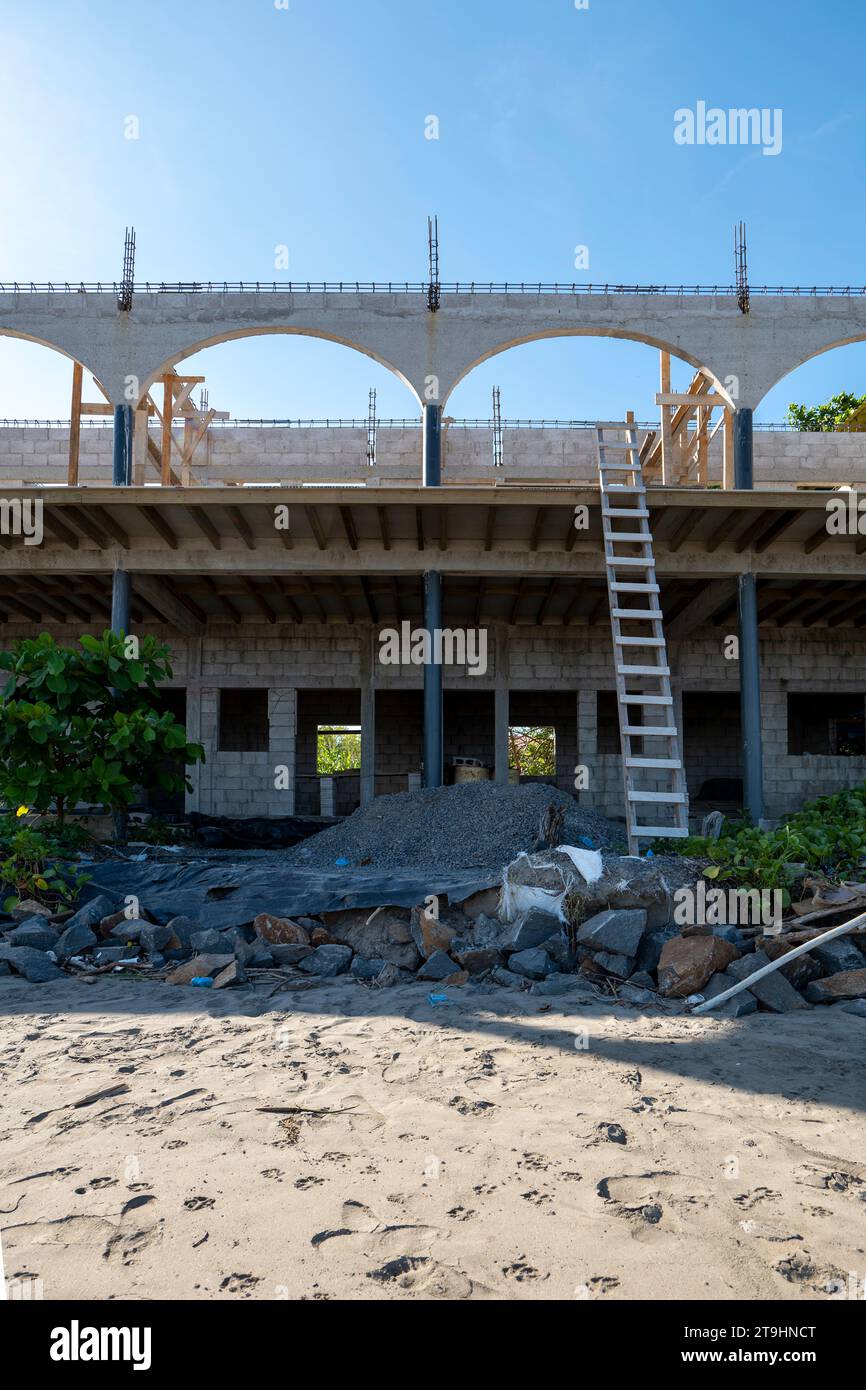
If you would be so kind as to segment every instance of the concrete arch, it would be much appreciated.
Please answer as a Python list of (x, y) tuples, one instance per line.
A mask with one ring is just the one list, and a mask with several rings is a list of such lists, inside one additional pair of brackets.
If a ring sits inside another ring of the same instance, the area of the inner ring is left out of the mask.
[(372, 348), (342, 335), (313, 328), (290, 326), (268, 325), (259, 327), (247, 326), (212, 334), (180, 349), (149, 372), (140, 384), (140, 396), (148, 392), (163, 373), (172, 369), (190, 357), (214, 347), (255, 337), (274, 336), (278, 335), (311, 338), (332, 343), (365, 356), (393, 374), (410, 392), (420, 407), (421, 399), (413, 383), (394, 363)]
[(757, 404), (759, 405), (768, 394), (798, 370), (809, 363), (838, 349), (859, 344), (866, 344), (866, 331), (862, 331), (830, 343), (816, 347), (806, 355), (793, 362), (777, 375), (765, 388)]
[(633, 342), (671, 353), (672, 358), (686, 362), (696, 370), (704, 372), (712, 382), (715, 390), (732, 408), (736, 405), (723, 383), (708, 364), (699, 360), (690, 350), (650, 334), (613, 328), (572, 326), (573, 327), (535, 331), (490, 347), (474, 360), (465, 364), (450, 385), (442, 403), (443, 407), (454, 391), (475, 369), (484, 363), (515, 348), (558, 338), (591, 338)]
[(26, 342), (46, 349), (74, 363), (78, 362), (102, 387), (102, 383), (97, 373), (89, 366), (88, 362), (83, 360), (71, 351), (42, 337), (7, 328), (0, 324), (0, 338), (8, 338)]

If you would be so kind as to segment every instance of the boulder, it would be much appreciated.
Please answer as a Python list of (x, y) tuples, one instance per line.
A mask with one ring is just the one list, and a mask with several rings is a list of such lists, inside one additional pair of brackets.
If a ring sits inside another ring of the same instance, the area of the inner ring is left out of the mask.
[(186, 915), (179, 915), (169, 919), (166, 925), (180, 943), (181, 947), (191, 947), (191, 935), (199, 929), (196, 921)]
[(675, 936), (666, 941), (662, 949), (658, 970), (659, 989), (663, 995), (683, 998), (699, 992), (715, 972), (724, 971), (737, 957), (736, 948), (730, 943), (714, 936), (697, 936), (689, 937)]
[(854, 1001), (840, 1003), (833, 1006), (842, 1012), (865, 1018), (866, 1018), (866, 998), (862, 998)]
[(13, 906), (10, 910), (10, 916), (18, 923), (22, 923), (30, 918), (37, 916), (48, 918), (52, 914), (50, 909), (36, 900), (26, 899)]
[(844, 971), (823, 979), (813, 981), (807, 985), (805, 993), (808, 1001), (817, 1004), (831, 1003), (841, 1000), (854, 1000), (866, 997), (866, 968)]
[(213, 989), (218, 990), (247, 982), (243, 967), (234, 959), (230, 964), (226, 966), (214, 976)]
[(366, 959), (379, 959), (390, 962), (400, 969), (415, 970), (422, 959), (411, 935), (409, 909), (385, 907), (378, 911), (366, 908), (326, 914), (326, 927), (335, 942), (350, 946), (355, 953)]
[(354, 954), (350, 946), (336, 944), (324, 944), (315, 949), (299, 963), (299, 968), (305, 973), (322, 978), (334, 978), (348, 971)]
[(657, 972), (662, 951), (666, 942), (681, 934), (678, 926), (671, 924), (655, 930), (647, 930), (642, 937), (635, 961), (637, 969), (649, 973)]
[(418, 951), (424, 960), (428, 960), (437, 952), (447, 952), (456, 936), (456, 930), (431, 915), (422, 907), (411, 910), (410, 928), (412, 939)]
[(97, 936), (91, 928), (83, 923), (75, 925), (70, 922), (57, 940), (54, 950), (59, 960), (65, 960), (77, 955), (97, 944)]
[(499, 951), (491, 948), (480, 948), (453, 952), (459, 963), (470, 975), (478, 975), (495, 968), (503, 963), (504, 957)]
[(850, 938), (841, 937), (811, 948), (809, 954), (819, 962), (826, 974), (832, 975), (851, 970), (864, 969), (863, 955)]
[(504, 967), (498, 967), (493, 970), (491, 977), (494, 983), (504, 988), (520, 989), (524, 989), (528, 983), (526, 978)]
[(111, 939), (126, 942), (130, 941), (139, 943), (142, 931), (151, 924), (143, 919), (129, 919), (124, 917), (110, 932)]
[(140, 931), (140, 946), (150, 955), (160, 952), (176, 939), (170, 927), (153, 924), (147, 924)]
[(352, 962), (349, 973), (355, 978), (368, 981), (377, 979), (381, 974), (387, 963), (384, 959), (367, 959), (356, 955)]
[[(735, 1018), (745, 1016), (757, 1012), (758, 1004), (757, 1000), (750, 991), (746, 990), (711, 1011), (714, 1016)], [(722, 972), (713, 975), (700, 991), (705, 999), (712, 999), (725, 992), (737, 983), (735, 976)]]
[(578, 966), (580, 956), (567, 939), (564, 932), (561, 930), (542, 943), (542, 947), (550, 957), (560, 972), (569, 974), (574, 973)]
[(504, 935), (501, 942), (503, 950), (510, 952), (520, 952), (540, 946), (559, 930), (561, 925), (559, 918), (538, 908), (532, 908), (521, 918), (510, 926)]
[(101, 966), (112, 963), (116, 963), (125, 958), (128, 949), (123, 945), (117, 945), (105, 945), (97, 947), (94, 953), (94, 962), (97, 966)]
[(203, 954), (225, 954), (228, 943), (222, 933), (213, 929), (197, 930), (191, 934), (190, 945), (195, 952)]
[(600, 952), (589, 955), (585, 959), (587, 965), (593, 967), (622, 980), (627, 980), (633, 972), (634, 963), (633, 958), (624, 956), (609, 952)]
[(270, 944), (283, 945), (310, 945), (310, 934), (304, 926), (289, 918), (280, 918), (268, 913), (260, 913), (255, 917), (253, 925), (258, 935)]
[(277, 944), (270, 948), (271, 954), (276, 964), (281, 967), (297, 966), (312, 954), (314, 949), (310, 946), (296, 945), (281, 945)]
[(535, 996), (561, 996), (566, 994), (583, 993), (592, 993), (591, 986), (584, 980), (572, 974), (567, 974), (560, 972), (553, 972), (543, 979), (533, 982), (529, 987), (528, 993)]
[(474, 894), (460, 905), (462, 911), (467, 917), (476, 919), (482, 916), (491, 917), (497, 913), (499, 904), (500, 888), (492, 888), (483, 890)]
[(509, 957), (508, 968), (512, 972), (533, 980), (541, 980), (551, 973), (556, 973), (554, 965), (547, 953), (540, 946), (516, 952)]
[(58, 939), (58, 932), (50, 926), (48, 919), (42, 916), (33, 916), (23, 922), (7, 934), (7, 940), (12, 944), (18, 946), (29, 946), (35, 949), (45, 951), (54, 949)]
[(45, 952), (26, 946), (13, 946), (6, 944), (0, 946), (0, 960), (5, 960), (12, 969), (32, 983), (48, 982), (66, 978), (65, 974), (48, 956)]
[(195, 978), (217, 975), (229, 965), (233, 963), (234, 959), (232, 955), (218, 954), (197, 955), (190, 960), (179, 965), (167, 978), (167, 983), (173, 985), (187, 985)]
[(456, 973), (458, 967), (445, 950), (435, 950), (421, 966), (417, 973), (420, 980), (440, 982)]
[(313, 947), (329, 944), (335, 944), (334, 939), (327, 930), (327, 929), (320, 925), (313, 929), (310, 940)]
[(98, 928), (105, 917), (116, 911), (115, 901), (103, 894), (99, 894), (85, 903), (65, 923), (66, 931), (83, 926), (93, 929)]
[[(780, 967), (780, 973), (799, 991), (803, 991), (810, 981), (820, 977), (824, 972), (821, 966), (809, 952)], [(790, 945), (779, 938), (761, 938), (761, 947), (769, 960), (776, 960), (790, 951)]]
[[(788, 980), (777, 970), (749, 987), (748, 991), (763, 1005), (774, 1012), (782, 1013), (809, 1008), (808, 1004)], [(754, 972), (770, 964), (769, 957), (761, 950), (756, 950), (752, 953), (742, 957), (728, 965), (728, 973), (739, 981), (747, 978)]]
[(647, 924), (647, 912), (642, 909), (616, 909), (602, 912), (583, 922), (577, 933), (577, 943), (588, 950), (606, 952), (633, 959), (636, 955)]
[(470, 977), (467, 971), (464, 970), (456, 972), (445, 978), (440, 982), (443, 987), (460, 987), (468, 983)]

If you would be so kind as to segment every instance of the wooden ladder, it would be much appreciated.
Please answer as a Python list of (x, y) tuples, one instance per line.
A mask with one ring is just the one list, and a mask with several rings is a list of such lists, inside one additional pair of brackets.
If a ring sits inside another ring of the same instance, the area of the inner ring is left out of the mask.
[[(596, 426), (606, 575), (610, 606), (629, 849), (629, 854), (640, 854), (640, 840), (688, 837), (688, 797), (673, 706), (669, 668), (641, 460), (633, 422), (618, 423), (602, 422)], [(643, 808), (654, 813), (650, 824), (639, 821)], [(622, 437), (605, 439), (606, 431)]]

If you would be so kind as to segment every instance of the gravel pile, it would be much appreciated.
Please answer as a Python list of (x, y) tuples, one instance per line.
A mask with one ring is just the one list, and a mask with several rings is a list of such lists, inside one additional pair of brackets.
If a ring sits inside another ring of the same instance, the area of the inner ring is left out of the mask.
[(287, 862), (315, 869), (333, 869), (339, 860), (348, 861), (348, 867), (448, 869), (503, 866), (524, 850), (531, 851), (537, 839), (540, 819), (549, 805), (565, 807), (563, 843), (602, 849), (625, 844), (625, 828), (594, 812), (579, 809), (573, 796), (547, 785), (498, 786), (490, 781), (380, 797), (339, 824), (289, 850)]

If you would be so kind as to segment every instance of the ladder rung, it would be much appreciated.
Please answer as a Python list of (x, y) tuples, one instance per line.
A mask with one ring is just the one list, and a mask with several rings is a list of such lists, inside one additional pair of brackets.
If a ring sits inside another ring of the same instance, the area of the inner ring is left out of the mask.
[(672, 705), (673, 701), (671, 696), (634, 694), (625, 694), (620, 697), (622, 703), (631, 704), (662, 705)]
[(658, 584), (638, 583), (611, 581), (609, 587), (615, 591), (642, 593), (660, 593), (660, 588)]
[(645, 494), (646, 490), (642, 484), (612, 484), (606, 491), (607, 497), (613, 497), (619, 494), (623, 494), (627, 493), (634, 494)]
[(649, 518), (650, 513), (648, 509), (642, 507), (626, 508), (603, 508), (601, 510), (602, 517)]
[(628, 430), (633, 430), (638, 431), (639, 427), (633, 422), (601, 421), (603, 422), (596, 422), (596, 429), (600, 431), (611, 430), (621, 432)]
[(670, 676), (670, 670), (668, 666), (631, 665), (621, 665), (616, 668), (619, 674), (626, 676)]
[(607, 565), (612, 566), (641, 567), (645, 569), (650, 569), (654, 568), (654, 559), (652, 556), (647, 558), (639, 557), (619, 557), (610, 555), (605, 557)]
[(628, 790), (628, 801), (639, 803), (652, 803), (678, 805), (684, 804), (686, 799), (684, 793), (678, 792), (656, 792)]
[(662, 617), (662, 611), (660, 608), (642, 609), (635, 609), (613, 608), (611, 616), (621, 620), (639, 620), (650, 619), (653, 621), (661, 621)]
[(682, 765), (680, 759), (657, 759), (649, 757), (631, 756), (625, 759), (625, 767), (659, 769), (682, 770)]
[(636, 647), (648, 647), (663, 648), (665, 645), (665, 638), (647, 637), (648, 638), (639, 637), (628, 637), (614, 636), (614, 645)]
[(603, 528), (604, 539), (614, 542), (619, 541), (631, 543), (651, 544), (652, 536), (648, 533), (618, 532)]
[(685, 838), (689, 836), (690, 832), (688, 828), (665, 826), (660, 827), (633, 825), (630, 828), (630, 834), (636, 838)]
[(610, 463), (600, 462), (599, 467), (602, 472), (609, 472), (613, 471), (626, 472), (638, 472), (640, 467), (639, 463), (633, 462), (626, 462)]
[(625, 450), (637, 449), (638, 445), (633, 445), (623, 441), (610, 441), (606, 440), (601, 442), (601, 447), (606, 449)]
[(676, 726), (668, 725), (649, 726), (638, 724), (625, 724), (622, 729), (622, 733), (632, 738), (652, 738), (669, 740), (676, 740), (678, 732)]

